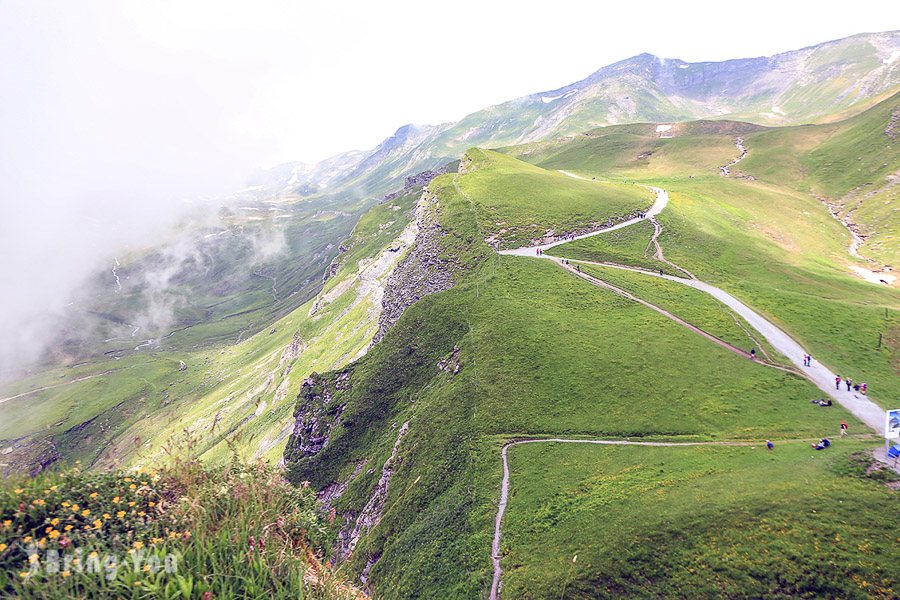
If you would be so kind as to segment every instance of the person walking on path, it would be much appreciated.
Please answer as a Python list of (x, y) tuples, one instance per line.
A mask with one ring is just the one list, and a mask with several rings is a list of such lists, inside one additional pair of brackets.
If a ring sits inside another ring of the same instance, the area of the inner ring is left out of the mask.
[(751, 349), (750, 353), (750, 357), (751, 359), (755, 359), (756, 357), (755, 349)]
[(774, 446), (774, 444), (769, 440), (766, 441), (767, 448), (768, 450), (772, 450)]
[(842, 420), (840, 423), (840, 437), (845, 437), (847, 434), (848, 426), (846, 422)]
[(851, 391), (852, 379), (848, 377), (849, 378), (845, 378), (845, 383), (847, 387), (847, 391)]
[(866, 382), (863, 382), (861, 385), (861, 391), (863, 395), (866, 395), (867, 386)]
[(835, 381), (837, 390), (840, 390), (841, 377), (839, 376), (837, 376)]

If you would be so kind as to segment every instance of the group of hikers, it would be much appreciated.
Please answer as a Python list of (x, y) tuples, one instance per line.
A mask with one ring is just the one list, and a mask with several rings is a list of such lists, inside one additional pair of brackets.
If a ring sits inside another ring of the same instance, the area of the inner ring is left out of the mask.
[[(842, 381), (846, 384), (847, 391), (851, 391), (851, 386), (854, 391), (860, 392), (865, 395), (867, 390), (867, 386), (866, 382), (858, 383), (854, 384), (851, 378), (845, 376)], [(836, 389), (840, 391), (840, 387), (842, 380), (841, 376), (836, 376), (835, 381)]]

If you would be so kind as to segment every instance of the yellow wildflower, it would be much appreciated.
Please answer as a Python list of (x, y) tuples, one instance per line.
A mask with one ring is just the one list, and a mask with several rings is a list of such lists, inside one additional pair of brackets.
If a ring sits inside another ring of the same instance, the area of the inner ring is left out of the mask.
[(137, 513), (139, 514), (137, 515), (141, 516), (145, 516), (147, 514), (143, 511), (141, 511)]
[(3, 523), (4, 527), (10, 527), (12, 523), (12, 521), (10, 520), (5, 520)]
[(117, 512), (117, 516), (118, 518), (122, 518), (126, 513), (126, 511), (122, 510), (124, 511), (119, 511)]
[(20, 572), (19, 576), (20, 575), (22, 578), (26, 578), (30, 575), (29, 574), (28, 572)]
[(130, 484), (129, 487), (129, 489), (136, 489), (136, 485), (134, 484)]
[(104, 513), (103, 516), (104, 519), (110, 519), (111, 517), (108, 513)]
[(59, 537), (60, 536), (60, 532), (56, 530), (52, 530), (54, 531), (49, 532), (49, 536), (51, 539), (55, 539)]
[(59, 519), (57, 518), (55, 518), (50, 521), (51, 525), (55, 526), (59, 523)]
[(156, 504), (156, 503), (151, 501), (150, 503), (149, 501), (149, 507), (151, 507), (151, 508), (155, 506)]
[(95, 529), (100, 529), (102, 526), (102, 522), (100, 519), (96, 519), (93, 523)]
[(79, 510), (79, 506), (77, 504), (73, 504), (71, 507), (71, 508), (73, 512), (77, 512)]
[(123, 481), (127, 482), (131, 482), (132, 480), (131, 478), (127, 477), (123, 479), (125, 480)]
[(44, 492), (45, 494), (49, 494), (50, 492), (50, 490), (49, 489), (45, 489)]
[(29, 562), (32, 563), (36, 562), (39, 558), (39, 555), (35, 553), (29, 556)]
[(121, 497), (117, 496), (113, 498), (112, 502), (116, 504), (117, 504), (120, 502), (120, 498)]
[(98, 493), (96, 492), (94, 492), (89, 495), (90, 498), (96, 498), (98, 495)]
[(129, 503), (128, 501), (128, 506), (131, 507), (132, 507), (136, 504), (135, 503), (134, 501), (130, 501)]
[(81, 513), (82, 516), (87, 517), (90, 513), (91, 511), (88, 509), (84, 509)]
[(53, 486), (52, 485), (50, 489), (54, 491), (58, 489), (58, 486), (56, 485)]
[(17, 495), (23, 493), (24, 490), (20, 488), (18, 488), (14, 490), (14, 491)]
[(144, 546), (143, 542), (139, 541), (135, 541), (137, 542), (134, 542), (134, 547), (138, 549), (142, 548)]
[(66, 502), (62, 502), (61, 506), (66, 507), (72, 506), (69, 504), (71, 503)]
[(143, 570), (145, 572), (149, 571), (150, 569), (150, 565), (148, 564), (149, 565), (144, 565)]
[(70, 571), (62, 571), (61, 574), (63, 577), (67, 577), (71, 575)]
[(45, 528), (45, 533), (48, 533), (54, 529), (52, 526), (49, 526)]
[(133, 585), (135, 586), (139, 586), (141, 585), (141, 581), (135, 581)]
[(148, 470), (144, 467), (141, 467), (138, 472), (141, 473), (146, 473), (147, 471)]
[(70, 531), (73, 527), (74, 526), (70, 524), (65, 526), (64, 531)]
[(24, 543), (28, 543), (28, 542), (32, 541), (33, 538), (30, 536), (26, 536), (23, 541)]
[(0, 543), (0, 552), (3, 552), (8, 547), (7, 544), (3, 543)]
[(144, 481), (141, 481), (141, 484), (144, 485), (148, 485), (148, 482)]
[(98, 552), (96, 551), (92, 551), (89, 555), (90, 557), (94, 557), (98, 556)]

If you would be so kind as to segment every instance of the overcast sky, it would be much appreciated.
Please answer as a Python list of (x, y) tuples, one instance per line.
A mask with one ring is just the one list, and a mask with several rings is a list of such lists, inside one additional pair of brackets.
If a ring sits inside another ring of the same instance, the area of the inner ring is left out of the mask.
[(900, 29), (897, 1), (857, 2), (839, 15), (808, 2), (539, 2), (371, 2), (304, 2), (155, 0), (110, 2), (86, 0), (0, 0), (0, 275), (6, 288), (0, 303), (0, 339), (5, 335), (3, 320), (20, 321), (43, 310), (48, 298), (61, 303), (87, 269), (122, 245), (151, 242), (150, 233), (169, 224), (188, 198), (211, 197), (238, 189), (252, 170), (294, 160), (312, 162), (352, 149), (371, 149), (403, 124), (450, 122), (492, 104), (569, 84), (610, 63), (643, 52), (690, 61), (710, 61), (772, 54), (862, 32)]

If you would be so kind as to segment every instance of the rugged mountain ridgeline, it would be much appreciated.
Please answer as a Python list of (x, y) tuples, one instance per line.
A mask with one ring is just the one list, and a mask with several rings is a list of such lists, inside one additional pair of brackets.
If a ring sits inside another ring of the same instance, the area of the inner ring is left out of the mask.
[[(680, 448), (536, 443), (508, 447), (510, 492), (499, 553), (503, 598), (612, 597), (897, 597), (896, 477), (874, 466), (870, 455), (880, 442), (844, 408), (809, 404), (823, 393), (729, 308), (697, 289), (602, 263), (696, 277), (728, 291), (787, 332), (823, 364), (868, 386), (869, 399), (889, 409), (900, 390), (900, 299), (893, 277), (898, 266), (896, 180), (900, 173), (900, 94), (884, 92), (900, 82), (900, 33), (862, 35), (770, 58), (698, 64), (640, 56), (605, 68), (577, 84), (488, 109), (449, 126), (404, 128), (372, 153), (348, 153), (316, 166), (287, 165), (261, 176), (251, 198), (222, 212), (215, 224), (191, 230), (190, 253), (173, 244), (137, 253), (94, 282), (87, 308), (99, 333), (72, 337), (53, 360), (4, 388), (0, 398), (0, 460), (7, 471), (35, 470), (80, 459), (94, 470), (150, 463), (183, 438), (196, 459), (221, 465), (234, 453), (284, 464), (290, 481), (314, 487), (331, 522), (325, 543), (330, 561), (378, 598), (488, 598), (492, 580), (491, 548), (503, 474), (500, 450), (515, 439), (549, 438), (731, 443)], [(644, 184), (668, 190), (668, 206), (654, 218), (547, 250), (590, 276), (655, 306), (724, 343), (718, 344), (647, 306), (577, 277), (552, 261), (497, 252), (597, 231), (646, 212), (656, 198)], [(172, 271), (165, 284), (176, 324), (131, 343), (133, 315), (148, 312), (150, 274)], [(842, 419), (854, 434), (817, 453), (808, 443), (835, 434)], [(759, 352), (756, 362), (727, 349)]]
[(877, 99), (900, 83), (900, 31), (855, 36), (769, 57), (695, 63), (643, 54), (602, 68), (583, 80), (558, 89), (529, 95), (481, 110), (452, 123), (436, 125), (406, 125), (372, 151), (344, 153), (315, 165), (289, 164), (278, 168), (283, 177), (260, 177), (270, 190), (288, 189), (312, 197), (319, 194), (354, 194), (362, 187), (373, 193), (386, 193), (397, 177), (431, 168), (457, 158), (474, 145), (493, 148), (579, 133), (601, 126), (640, 122), (688, 121), (705, 118), (727, 118), (769, 125), (795, 124), (842, 118)]

